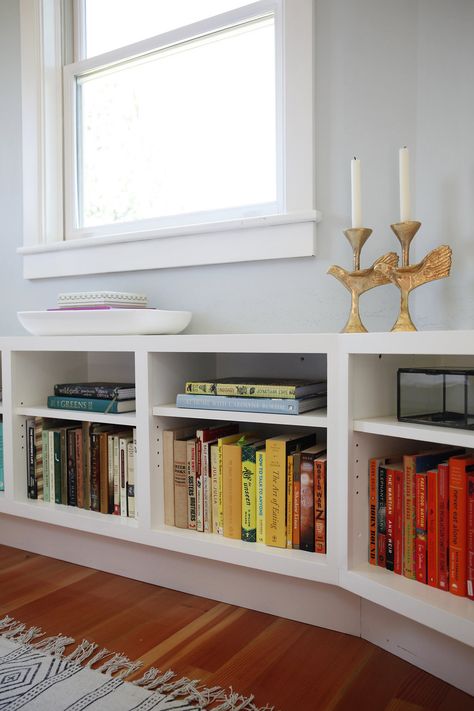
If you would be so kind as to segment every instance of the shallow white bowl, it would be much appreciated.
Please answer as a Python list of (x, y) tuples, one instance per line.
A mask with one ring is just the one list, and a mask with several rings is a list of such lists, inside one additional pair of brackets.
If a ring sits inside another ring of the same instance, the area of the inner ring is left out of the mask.
[(20, 324), (32, 335), (81, 335), (176, 334), (184, 330), (191, 321), (192, 312), (186, 311), (172, 311), (153, 309), (118, 309), (114, 310), (88, 310), (26, 311), (17, 313)]

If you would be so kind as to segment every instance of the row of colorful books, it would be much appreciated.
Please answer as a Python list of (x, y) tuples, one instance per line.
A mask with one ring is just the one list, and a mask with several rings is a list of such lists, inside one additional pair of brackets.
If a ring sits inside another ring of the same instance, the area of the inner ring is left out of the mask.
[(474, 597), (474, 456), (459, 449), (437, 447), (430, 450), (398, 457), (373, 458), (369, 460), (369, 562), (433, 587), (461, 596)]
[(135, 383), (98, 382), (64, 383), (54, 385), (54, 395), (48, 396), (47, 404), (48, 408), (57, 409), (76, 410), (84, 412), (117, 413), (129, 412), (136, 410), (135, 393)]
[(136, 445), (135, 428), (121, 428), (108, 424), (68, 422), (51, 420), (40, 417), (26, 418), (27, 466), (27, 498), (63, 504), (105, 513), (135, 518), (135, 467)]
[(165, 522), (177, 527), (222, 535), (229, 538), (261, 543), (282, 548), (292, 548), (326, 553), (326, 444), (316, 444), (316, 433), (301, 431), (288, 434), (264, 435), (257, 432), (240, 432), (237, 423), (206, 424), (199, 429), (194, 426), (164, 431), (164, 468)]
[(262, 413), (299, 414), (326, 406), (326, 381), (314, 381), (301, 379), (265, 378), (245, 378), (233, 376), (219, 379), (209, 379), (201, 381), (186, 381), (185, 386), (185, 392), (177, 395), (176, 403), (178, 407), (201, 409), (258, 412)]

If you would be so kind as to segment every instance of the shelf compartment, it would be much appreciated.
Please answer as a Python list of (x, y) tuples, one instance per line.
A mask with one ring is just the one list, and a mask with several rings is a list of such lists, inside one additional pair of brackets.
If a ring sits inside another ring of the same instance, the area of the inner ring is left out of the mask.
[(346, 571), (341, 571), (341, 582), (344, 587), (354, 593), (377, 604), (382, 604), (391, 610), (449, 636), (474, 648), (474, 602), (464, 597), (458, 597), (447, 592), (423, 584), (379, 567), (367, 563)]
[(261, 413), (221, 410), (213, 410), (189, 408), (179, 408), (173, 404), (167, 404), (153, 407), (153, 415), (162, 417), (193, 418), (211, 420), (220, 420), (240, 422), (246, 422), (281, 425), (292, 425), (302, 427), (327, 428), (327, 412), (325, 409), (309, 411), (300, 415), (291, 415), (267, 413)]
[(136, 412), (109, 414), (74, 410), (54, 409), (42, 406), (29, 407), (17, 407), (14, 414), (31, 417), (41, 417), (50, 419), (71, 420), (80, 422), (85, 421), (98, 423), (115, 424), (133, 427), (136, 426)]
[(470, 448), (474, 448), (474, 432), (457, 428), (438, 427), (429, 425), (425, 425), (401, 422), (394, 416), (387, 416), (383, 417), (378, 417), (354, 420), (353, 425), (353, 431), (378, 435), (402, 438), (402, 439), (421, 440), (425, 442), (436, 443)]

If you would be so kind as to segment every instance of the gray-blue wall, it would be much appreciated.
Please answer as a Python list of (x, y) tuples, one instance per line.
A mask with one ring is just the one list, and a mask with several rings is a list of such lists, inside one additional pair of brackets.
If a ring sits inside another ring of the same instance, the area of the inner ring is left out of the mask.
[[(363, 161), (363, 221), (375, 230), (363, 253), (363, 267), (385, 251), (398, 248), (388, 224), (398, 221), (398, 148), (403, 144), (411, 148), (414, 216), (424, 223), (415, 243), (415, 258), (441, 243), (453, 246), (452, 278), (425, 286), (415, 296), (413, 312), (419, 328), (473, 328), (474, 302), (474, 123), (474, 2), (465, 0), (316, 0), (316, 135), (317, 207), (324, 214), (318, 229), (316, 258), (300, 259), (33, 281), (23, 280), (21, 258), (15, 253), (22, 240), (21, 110), (19, 12), (19, 0), (0, 0), (0, 280), (1, 298), (0, 335), (24, 334), (16, 319), (16, 311), (54, 307), (58, 292), (101, 288), (146, 292), (151, 305), (169, 309), (190, 309), (195, 313), (189, 332), (282, 332), (339, 331), (347, 318), (349, 295), (326, 271), (332, 262), (348, 268), (352, 256), (341, 230), (350, 224), (350, 200), (349, 159), (356, 153)], [(370, 330), (389, 330), (397, 314), (398, 291), (387, 285), (364, 296), (361, 302), (362, 317)]]

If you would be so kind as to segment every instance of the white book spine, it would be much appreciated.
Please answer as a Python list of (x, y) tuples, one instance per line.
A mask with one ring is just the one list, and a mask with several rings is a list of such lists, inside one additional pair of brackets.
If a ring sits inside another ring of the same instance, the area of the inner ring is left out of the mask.
[(119, 461), (120, 483), (120, 515), (123, 517), (127, 517), (127, 465), (127, 446), (130, 439), (123, 437), (119, 437)]
[(201, 464), (203, 484), (203, 507), (204, 529), (205, 532), (212, 532), (212, 484), (209, 453), (210, 447), (210, 442), (202, 443), (202, 449)]
[(127, 486), (126, 484), (127, 491), (126, 495), (127, 501), (127, 510), (129, 518), (135, 518), (135, 449), (133, 441), (127, 444)]
[(196, 461), (196, 527), (199, 532), (204, 532), (204, 493), (203, 484), (202, 461), (202, 441), (198, 438), (196, 445), (197, 454)]

